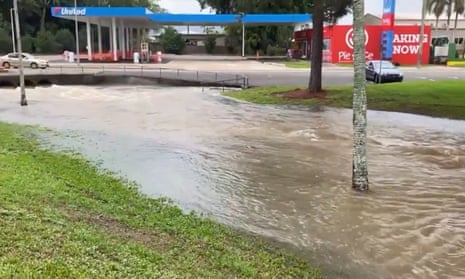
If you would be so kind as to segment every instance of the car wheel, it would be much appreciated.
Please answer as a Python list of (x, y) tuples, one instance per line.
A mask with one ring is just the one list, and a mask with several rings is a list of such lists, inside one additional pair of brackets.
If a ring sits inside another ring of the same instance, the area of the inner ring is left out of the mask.
[(2, 64), (2, 68), (3, 67), (7, 69), (11, 67), (10, 63), (9, 62), (5, 62)]
[(30, 65), (32, 69), (37, 69), (38, 68), (38, 64), (36, 63), (31, 63)]

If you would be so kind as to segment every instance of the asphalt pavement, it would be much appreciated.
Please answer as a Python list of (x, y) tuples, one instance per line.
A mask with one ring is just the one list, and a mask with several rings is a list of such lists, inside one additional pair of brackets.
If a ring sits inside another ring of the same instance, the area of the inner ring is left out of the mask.
[[(26, 69), (26, 74), (36, 74), (79, 73), (111, 73), (111, 75), (137, 74), (148, 76), (159, 76), (195, 79), (221, 80), (234, 78), (239, 75), (244, 75), (248, 77), (250, 86), (281, 85), (304, 86), (308, 84), (310, 69), (296, 69), (288, 68), (281, 64), (247, 60), (201, 60), (197, 59), (187, 60), (187, 57), (172, 60), (167, 63), (159, 64), (108, 63), (81, 63), (79, 67), (74, 63), (66, 63), (58, 58), (50, 60), (50, 68), (45, 70), (38, 70)], [(438, 80), (454, 80), (465, 79), (465, 68), (452, 68), (444, 66), (425, 66), (418, 69), (414, 67), (399, 67), (404, 74), (404, 81), (427, 80), (433, 81)], [(323, 65), (323, 85), (340, 85), (353, 84), (353, 68), (330, 65)], [(16, 70), (10, 69), (10, 74), (14, 74)]]
[[(300, 69), (284, 69), (281, 71), (243, 71), (243, 74), (249, 76), (249, 84), (254, 86), (277, 85), (285, 85), (300, 86), (308, 84), (309, 78), (310, 70)], [(413, 67), (408, 67), (400, 68), (404, 75), (404, 81), (409, 81), (428, 80), (432, 81), (443, 80), (465, 80), (465, 68), (453, 68), (442, 66), (429, 66), (418, 69)], [(334, 67), (330, 66), (323, 69), (323, 73), (322, 77), (323, 85), (347, 85), (353, 83), (353, 69), (346, 67)]]

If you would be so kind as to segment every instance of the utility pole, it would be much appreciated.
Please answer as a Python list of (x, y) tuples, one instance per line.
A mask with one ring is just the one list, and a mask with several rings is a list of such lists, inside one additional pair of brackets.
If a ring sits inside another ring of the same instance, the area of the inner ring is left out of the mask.
[(244, 57), (245, 57), (245, 34), (246, 30), (245, 28), (245, 24), (243, 20), (245, 15), (245, 13), (240, 13), (240, 20), (242, 27), (242, 40), (241, 45), (242, 43), (241, 56)]
[(18, 7), (18, 0), (13, 0), (14, 7), (15, 21), (16, 38), (18, 38), (17, 45), (18, 49), (19, 63), (19, 76), (20, 82), (21, 96), (21, 100), (20, 102), (21, 106), (27, 106), (28, 104), (26, 97), (25, 88), (25, 82), (23, 65), (22, 48), (20, 32), (19, 18)]
[(16, 53), (16, 40), (14, 24), (14, 12), (13, 14), (14, 9), (12, 8), (10, 8), (10, 15), (11, 29), (12, 43), (13, 49), (13, 53)]
[(426, 7), (426, 0), (422, 0), (422, 6), (421, 23), (420, 30), (419, 43), (419, 47), (417, 64), (417, 68), (420, 68), (422, 64), (423, 58), (423, 45), (425, 29), (425, 25)]
[(74, 5), (75, 23), (75, 29), (76, 47), (76, 55), (77, 63), (78, 67), (80, 65), (80, 61), (79, 40), (78, 20), (77, 19), (77, 0), (74, 0)]

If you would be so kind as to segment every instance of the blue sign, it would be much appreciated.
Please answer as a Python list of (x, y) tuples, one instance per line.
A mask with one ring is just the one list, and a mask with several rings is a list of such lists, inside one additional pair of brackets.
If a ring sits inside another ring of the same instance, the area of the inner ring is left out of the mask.
[(394, 14), (395, 12), (395, 4), (396, 4), (395, 0), (383, 0), (383, 13), (386, 14)]
[(52, 14), (55, 16), (76, 16), (74, 15), (81, 16), (86, 16), (87, 13), (87, 9), (85, 8), (77, 7), (79, 8), (69, 7), (54, 7), (52, 10)]
[(381, 40), (382, 58), (384, 60), (390, 60), (392, 59), (393, 51), (393, 47), (394, 31), (390, 30), (391, 31), (383, 31), (382, 33)]
[(55, 17), (78, 16), (105, 17), (142, 17), (147, 18), (151, 13), (148, 9), (141, 7), (75, 7), (51, 7), (51, 14)]
[(154, 13), (147, 9), (142, 7), (50, 7), (51, 14), (55, 17), (107, 17), (137, 18), (148, 19), (159, 24), (166, 24), (199, 25), (212, 24), (225, 25), (241, 23), (248, 24), (289, 24), (312, 21), (312, 16), (309, 14), (248, 14), (244, 15), (232, 14), (223, 15), (213, 14), (180, 14), (158, 13)]

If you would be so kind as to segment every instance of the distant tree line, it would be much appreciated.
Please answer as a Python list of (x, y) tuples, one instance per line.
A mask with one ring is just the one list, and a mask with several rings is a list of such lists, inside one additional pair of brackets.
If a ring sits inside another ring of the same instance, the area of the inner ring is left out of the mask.
[[(197, 0), (202, 8), (210, 7), (218, 14), (242, 13), (246, 14), (255, 13), (303, 13), (308, 12), (308, 8), (307, 1), (297, 0), (240, 0), (236, 1), (232, 0)], [(268, 26), (248, 26), (246, 29), (245, 45), (247, 54), (252, 55), (256, 53), (270, 55), (286, 55), (286, 49), (290, 47), (294, 29), (293, 25), (270, 25)], [(230, 53), (237, 54), (241, 52), (242, 38), (241, 24), (226, 26), (226, 45)]]

